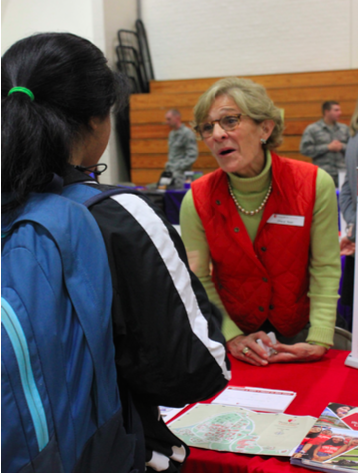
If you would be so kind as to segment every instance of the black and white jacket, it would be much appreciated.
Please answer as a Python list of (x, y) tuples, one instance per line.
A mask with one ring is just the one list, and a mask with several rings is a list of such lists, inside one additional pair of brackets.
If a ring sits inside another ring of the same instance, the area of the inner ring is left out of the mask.
[[(179, 407), (209, 398), (224, 388), (230, 378), (230, 366), (226, 355), (225, 340), (220, 330), (221, 318), (218, 310), (209, 301), (202, 285), (189, 268), (185, 249), (179, 235), (159, 210), (143, 193), (130, 191), (113, 196), (93, 206), (91, 212), (99, 225), (107, 249), (113, 284), (113, 314), (116, 357), (121, 397), (128, 389), (140, 416), (145, 438), (147, 471), (178, 471), (188, 452), (188, 448), (170, 432), (159, 416), (157, 405)], [(65, 185), (83, 182), (104, 191), (113, 187), (90, 182), (88, 176), (72, 168), (65, 178)]]

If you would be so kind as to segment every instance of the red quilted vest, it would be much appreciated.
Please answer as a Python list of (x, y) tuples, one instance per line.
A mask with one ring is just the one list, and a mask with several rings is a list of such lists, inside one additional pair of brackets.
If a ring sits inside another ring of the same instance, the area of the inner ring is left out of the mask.
[[(317, 167), (308, 163), (284, 158), (272, 153), (272, 192), (264, 210), (254, 243), (252, 243), (240, 216), (228, 190), (226, 173), (220, 169), (197, 180), (191, 185), (195, 206), (204, 226), (213, 265), (213, 282), (229, 315), (245, 333), (255, 332), (268, 319), (281, 334), (291, 338), (305, 326), (309, 319), (309, 299), (307, 295), (309, 288), (309, 274), (308, 270), (310, 241), (310, 231), (316, 194)], [(274, 214), (306, 217), (303, 226), (271, 224), (266, 221)]]

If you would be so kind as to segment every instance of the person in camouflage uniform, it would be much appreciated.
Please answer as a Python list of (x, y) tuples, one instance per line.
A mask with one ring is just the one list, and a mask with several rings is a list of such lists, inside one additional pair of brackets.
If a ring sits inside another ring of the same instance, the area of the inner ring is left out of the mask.
[(312, 158), (313, 163), (323, 169), (332, 176), (336, 187), (338, 187), (338, 174), (340, 170), (345, 170), (345, 154), (347, 143), (349, 139), (349, 129), (347, 125), (337, 122), (341, 115), (341, 109), (339, 104), (334, 101), (326, 101), (322, 106), (323, 118), (307, 127), (302, 137), (300, 147), (300, 152), (304, 155)]
[(171, 171), (174, 179), (173, 184), (176, 188), (182, 188), (185, 181), (184, 172), (191, 170), (192, 165), (196, 160), (198, 156), (198, 152), (197, 141), (194, 133), (181, 122), (181, 115), (179, 111), (175, 109), (171, 109), (166, 113), (165, 118), (167, 123), (171, 129), (168, 140), (168, 160), (165, 165), (165, 171)]

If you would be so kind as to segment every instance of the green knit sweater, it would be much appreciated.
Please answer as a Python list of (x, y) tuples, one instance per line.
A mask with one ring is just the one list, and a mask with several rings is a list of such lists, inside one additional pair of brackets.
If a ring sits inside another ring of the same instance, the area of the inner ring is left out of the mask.
[[(307, 340), (328, 347), (332, 345), (335, 324), (339, 282), (341, 270), (340, 265), (337, 200), (333, 180), (324, 170), (318, 169), (316, 185), (316, 199), (313, 212), (313, 218), (311, 229), (310, 258), (309, 262), (310, 282), (308, 295), (310, 299), (310, 328)], [(182, 203), (180, 213), (181, 235), (186, 248), (191, 268), (199, 278), (206, 290), (209, 299), (220, 308), (224, 316), (222, 331), (227, 341), (243, 333), (239, 327), (232, 321), (220, 299), (210, 275), (210, 253), (203, 225), (196, 211), (191, 190), (188, 191)], [(265, 196), (271, 181), (271, 156), (268, 151), (265, 168), (258, 176), (249, 178), (242, 178), (233, 174), (229, 174), (235, 196), (241, 206), (248, 210), (253, 210), (259, 207)], [(253, 243), (263, 214), (262, 211), (252, 216), (239, 214)]]

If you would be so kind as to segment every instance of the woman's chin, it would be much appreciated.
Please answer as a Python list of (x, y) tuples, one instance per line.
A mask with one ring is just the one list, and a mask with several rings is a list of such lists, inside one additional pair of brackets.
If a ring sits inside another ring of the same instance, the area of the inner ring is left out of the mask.
[(237, 167), (233, 166), (236, 165), (230, 160), (225, 160), (222, 158), (215, 157), (219, 167), (224, 171), (227, 173), (233, 173), (233, 170)]
[(220, 168), (224, 171), (224, 172), (229, 173), (237, 174), (238, 172), (239, 167), (234, 164), (226, 163), (219, 163)]

